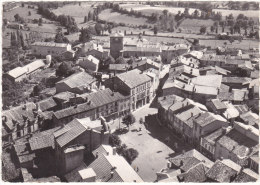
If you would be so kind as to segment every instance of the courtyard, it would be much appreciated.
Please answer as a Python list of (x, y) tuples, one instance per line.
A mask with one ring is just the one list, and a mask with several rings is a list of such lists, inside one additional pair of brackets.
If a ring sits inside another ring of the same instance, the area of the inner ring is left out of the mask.
[[(191, 148), (176, 136), (171, 133), (169, 129), (160, 126), (156, 118), (157, 110), (156, 108), (149, 108), (150, 104), (148, 104), (133, 112), (137, 122), (130, 126), (129, 131), (125, 134), (118, 135), (122, 141), (122, 143), (126, 144), (128, 148), (133, 148), (137, 150), (139, 154), (137, 158), (133, 161), (132, 166), (135, 170), (138, 166), (138, 173), (145, 182), (154, 182), (156, 179), (156, 173), (167, 166), (167, 159), (174, 156), (178, 154), (184, 150), (187, 151)], [(112, 130), (120, 127), (119, 126), (120, 120), (116, 119), (112, 125)], [(145, 120), (145, 118), (147, 115), (146, 124), (140, 124), (139, 121), (141, 117)], [(120, 126), (121, 128), (126, 126), (121, 123)], [(176, 142), (178, 146), (176, 151)], [(141, 128), (141, 131), (138, 129)], [(169, 138), (169, 142), (168, 139), (165, 138)]]

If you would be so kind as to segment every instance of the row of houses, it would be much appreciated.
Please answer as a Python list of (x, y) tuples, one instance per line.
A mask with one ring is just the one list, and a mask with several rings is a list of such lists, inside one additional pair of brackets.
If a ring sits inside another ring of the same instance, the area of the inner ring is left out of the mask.
[[(104, 118), (92, 122), (89, 118), (84, 118), (82, 119), (75, 119), (64, 126), (60, 126), (47, 130), (39, 132), (26, 139), (20, 139), (15, 142), (14, 148), (20, 165), (23, 170), (23, 177), (27, 182), (31, 182), (33, 179), (30, 171), (35, 169), (34, 164), (37, 159), (37, 157), (43, 153), (46, 155), (50, 155), (54, 154), (52, 157), (52, 165), (56, 172), (55, 173), (66, 182), (144, 182), (141, 178), (123, 157), (117, 154), (116, 149), (108, 145), (109, 140), (110, 130)], [(90, 162), (85, 163), (86, 159)], [(88, 157), (86, 158), (86, 153)]]
[(187, 183), (191, 182), (196, 183), (208, 182), (223, 183), (237, 183), (256, 182), (258, 179), (258, 174), (249, 168), (244, 168), (229, 159), (219, 159), (213, 162), (205, 156), (196, 150), (194, 149), (189, 151), (188, 151), (178, 155), (172, 158), (168, 159), (166, 167), (157, 172), (157, 178), (156, 182), (161, 182), (159, 183), (168, 182), (180, 182)]
[[(258, 129), (258, 124), (251, 120), (250, 124), (247, 118), (243, 123), (236, 121), (231, 122), (228, 118), (225, 113), (229, 111), (226, 105), (218, 100), (212, 100), (204, 106), (187, 98), (183, 98), (175, 95), (171, 95), (159, 98), (158, 117), (162, 124), (168, 127), (174, 133), (178, 134), (188, 143), (194, 146), (206, 156), (212, 160), (216, 160), (221, 158), (230, 159), (242, 166), (248, 166), (253, 162), (249, 158), (257, 152), (259, 147), (258, 140), (259, 136)], [(236, 118), (242, 121), (245, 115), (251, 114), (251, 119), (253, 113), (247, 110), (239, 116), (239, 112)], [(252, 170), (259, 171), (257, 165), (252, 165)], [(259, 120), (258, 115), (255, 115), (255, 121)], [(213, 112), (210, 112), (206, 109), (213, 110)]]

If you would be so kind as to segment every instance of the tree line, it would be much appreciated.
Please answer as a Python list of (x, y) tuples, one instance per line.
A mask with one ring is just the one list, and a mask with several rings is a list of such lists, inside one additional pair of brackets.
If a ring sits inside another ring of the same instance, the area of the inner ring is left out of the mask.
[(41, 4), (39, 5), (38, 6), (38, 13), (42, 15), (44, 17), (53, 21), (57, 21), (58, 22), (63, 26), (66, 28), (68, 33), (74, 33), (79, 31), (79, 29), (74, 18), (72, 16), (66, 15), (60, 15), (58, 16), (56, 15), (42, 4)]

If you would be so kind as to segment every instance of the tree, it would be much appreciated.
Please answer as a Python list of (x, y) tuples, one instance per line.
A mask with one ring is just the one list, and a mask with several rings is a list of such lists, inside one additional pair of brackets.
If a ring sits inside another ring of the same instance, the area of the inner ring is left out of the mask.
[(42, 18), (39, 18), (38, 25), (41, 26), (42, 26)]
[(85, 28), (84, 30), (83, 28), (80, 30), (79, 41), (84, 43), (89, 41), (91, 39), (92, 35), (89, 29), (90, 28)]
[(87, 16), (85, 16), (84, 18), (84, 22), (85, 24), (88, 20)]
[(169, 11), (165, 9), (164, 11), (163, 9), (163, 15), (167, 16), (168, 12)]
[(154, 30), (154, 35), (157, 35), (158, 30), (157, 26), (154, 26), (153, 32)]
[(211, 32), (214, 32), (215, 28), (213, 25), (210, 27)]
[(207, 30), (206, 26), (201, 26), (200, 31), (201, 34), (205, 34), (206, 32), (206, 28)]
[(138, 151), (132, 148), (131, 148), (124, 150), (122, 154), (122, 155), (126, 160), (129, 164), (133, 164), (131, 163), (137, 158), (139, 154)]
[(23, 39), (23, 34), (21, 32), (20, 36), (21, 46), (23, 49), (25, 46), (24, 37)]
[(74, 72), (72, 69), (71, 63), (67, 62), (62, 62), (56, 70), (56, 76), (62, 76), (66, 77), (70, 75)]
[(231, 46), (234, 41), (234, 38), (231, 36), (229, 39), (229, 41), (231, 44)]
[(106, 69), (109, 65), (110, 64), (114, 64), (115, 62), (115, 60), (111, 55), (109, 56), (104, 60), (103, 60), (102, 64)]
[(103, 28), (101, 24), (99, 23), (98, 22), (95, 26), (95, 30), (97, 34), (98, 35), (99, 35), (103, 32)]
[(42, 89), (40, 85), (37, 85), (33, 87), (33, 95), (35, 96), (39, 96), (40, 93)]
[(109, 23), (108, 27), (108, 31), (110, 35), (111, 33), (111, 25)]
[(19, 14), (15, 14), (14, 17), (16, 22), (18, 22), (20, 19), (20, 15)]
[(109, 137), (109, 145), (111, 145), (113, 147), (119, 147), (121, 144), (121, 140), (117, 135), (113, 134), (112, 133)]
[(130, 125), (131, 125), (136, 121), (135, 118), (132, 113), (128, 114), (123, 117), (123, 119), (122, 123), (126, 125), (128, 128), (129, 130)]
[(121, 56), (120, 56), (115, 60), (115, 64), (125, 64), (126, 63), (125, 59)]
[(63, 33), (61, 32), (63, 31), (60, 31), (56, 33), (55, 37), (54, 42), (59, 43), (69, 43), (69, 41), (67, 37), (65, 37)]
[(196, 9), (193, 14), (194, 14), (194, 18), (198, 18), (199, 14), (198, 10)]
[(243, 4), (242, 9), (244, 10), (248, 10), (250, 5), (247, 1), (246, 3)]
[(186, 18), (189, 17), (189, 8), (186, 7), (184, 11), (184, 14)]
[(88, 15), (87, 18), (88, 16), (88, 21), (92, 20), (92, 15), (91, 11), (89, 11)]

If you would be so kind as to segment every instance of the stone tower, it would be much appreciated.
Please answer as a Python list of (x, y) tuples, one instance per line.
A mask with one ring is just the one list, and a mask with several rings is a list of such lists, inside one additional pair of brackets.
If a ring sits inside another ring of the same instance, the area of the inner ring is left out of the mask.
[(124, 46), (123, 45), (123, 41), (124, 35), (121, 33), (115, 33), (111, 35), (110, 38), (110, 55), (115, 59), (117, 59), (120, 55), (121, 57), (121, 55), (120, 51), (123, 50)]

